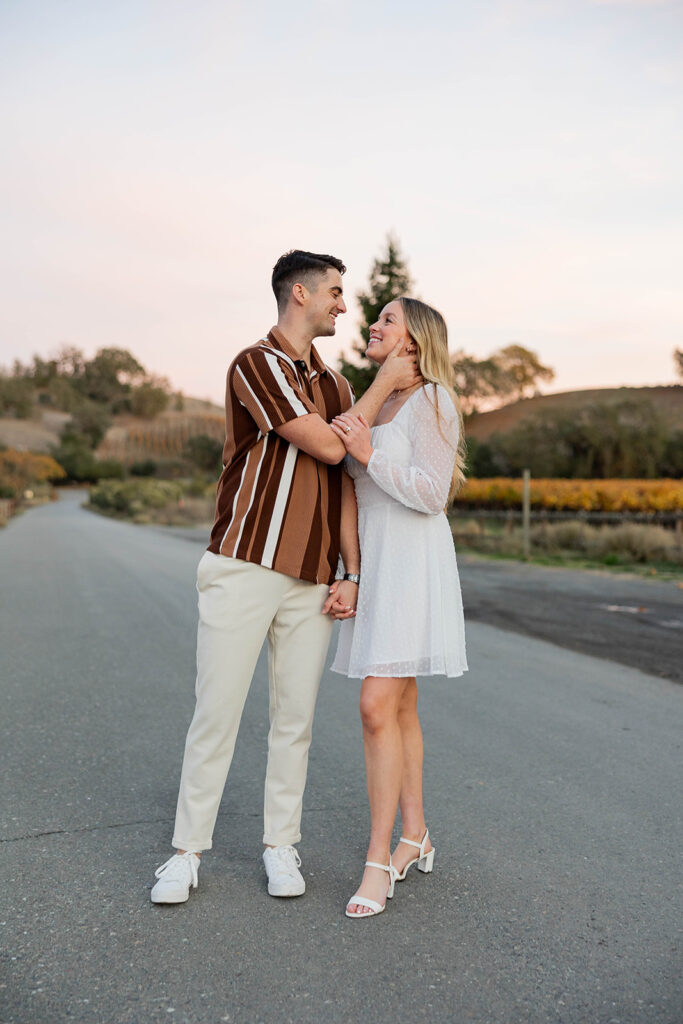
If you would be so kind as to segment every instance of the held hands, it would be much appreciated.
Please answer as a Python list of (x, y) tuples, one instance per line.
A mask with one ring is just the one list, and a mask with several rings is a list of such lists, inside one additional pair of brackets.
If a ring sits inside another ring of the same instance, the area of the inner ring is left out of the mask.
[(332, 618), (342, 620), (356, 616), (356, 606), (358, 594), (358, 584), (343, 580), (336, 580), (330, 585), (329, 595), (324, 604), (322, 610), (322, 614), (330, 614)]
[(366, 467), (373, 452), (369, 425), (362, 415), (358, 416), (350, 413), (344, 413), (334, 418), (330, 424), (331, 428), (342, 441), (348, 453), (360, 463)]
[(379, 371), (376, 379), (384, 382), (389, 391), (398, 390), (402, 391), (411, 388), (422, 381), (416, 353), (406, 351), (408, 345), (405, 338), (401, 338), (386, 358)]

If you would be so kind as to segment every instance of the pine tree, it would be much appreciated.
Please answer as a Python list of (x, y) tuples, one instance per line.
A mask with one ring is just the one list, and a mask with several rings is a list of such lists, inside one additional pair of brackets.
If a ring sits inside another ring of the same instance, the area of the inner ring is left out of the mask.
[(358, 358), (358, 362), (349, 362), (342, 353), (339, 366), (340, 372), (348, 379), (355, 391), (356, 399), (360, 398), (372, 383), (378, 368), (368, 360), (365, 353), (369, 338), (369, 327), (377, 321), (381, 311), (387, 303), (400, 296), (408, 294), (412, 286), (412, 281), (404, 258), (401, 254), (398, 241), (393, 235), (389, 234), (386, 240), (386, 252), (374, 261), (370, 274), (367, 290), (359, 292), (356, 296), (363, 315), (360, 325), (361, 340), (354, 343), (351, 348)]

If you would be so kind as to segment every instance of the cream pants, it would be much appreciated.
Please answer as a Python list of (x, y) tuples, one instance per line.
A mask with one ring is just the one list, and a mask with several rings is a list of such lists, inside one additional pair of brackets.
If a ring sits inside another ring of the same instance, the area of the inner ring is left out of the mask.
[(197, 652), (196, 706), (186, 741), (173, 841), (174, 848), (193, 851), (210, 850), (217, 814), (233, 754), (239, 724), (258, 656), (267, 635), (269, 646), (270, 724), (264, 807), (264, 843), (277, 846), (298, 843), (314, 708), (332, 627), (331, 617), (320, 614), (329, 587), (298, 580), (253, 563), (206, 552), (199, 563), (197, 574), (199, 617)]

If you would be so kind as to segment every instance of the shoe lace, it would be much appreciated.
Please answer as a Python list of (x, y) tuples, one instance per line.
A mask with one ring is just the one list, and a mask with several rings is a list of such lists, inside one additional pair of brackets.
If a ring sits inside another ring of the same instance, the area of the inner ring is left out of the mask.
[(292, 869), (292, 860), (298, 869), (301, 865), (302, 861), (295, 847), (289, 844), (288, 846), (276, 847), (273, 852), (284, 867)]
[(198, 867), (197, 863), (198, 859), (194, 853), (190, 852), (182, 854), (175, 854), (170, 858), (155, 871), (155, 877), (159, 878), (163, 874), (170, 880), (174, 880), (183, 876), (185, 871), (185, 864), (189, 865), (191, 872), (192, 880), (192, 884), (195, 888), (198, 883)]

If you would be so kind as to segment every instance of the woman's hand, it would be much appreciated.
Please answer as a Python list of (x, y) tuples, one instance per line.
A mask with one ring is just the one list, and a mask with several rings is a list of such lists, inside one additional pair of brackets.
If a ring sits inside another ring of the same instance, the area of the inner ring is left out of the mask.
[(371, 441), (370, 427), (362, 414), (358, 416), (350, 413), (344, 413), (334, 418), (330, 425), (333, 430), (342, 441), (348, 453), (362, 465), (366, 467), (373, 452)]
[(324, 604), (322, 610), (323, 614), (330, 614), (333, 619), (344, 619), (355, 617), (358, 592), (358, 584), (343, 580), (336, 580), (330, 585), (329, 595)]

